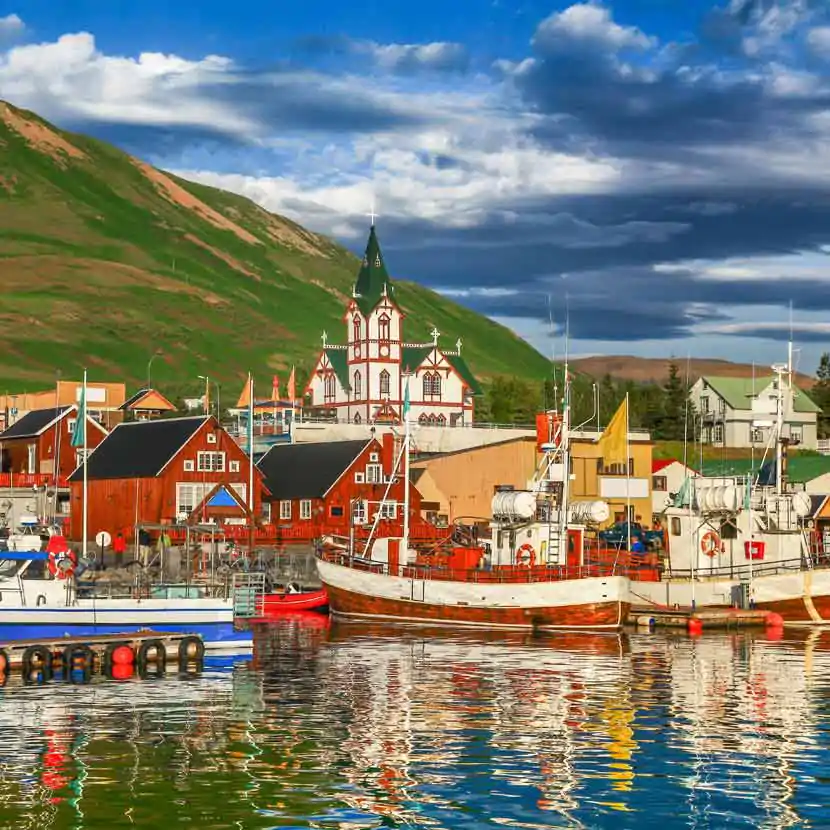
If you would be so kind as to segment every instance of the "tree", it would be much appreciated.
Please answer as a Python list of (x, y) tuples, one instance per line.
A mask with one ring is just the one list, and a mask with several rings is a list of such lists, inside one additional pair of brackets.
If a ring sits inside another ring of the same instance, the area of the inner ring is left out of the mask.
[(664, 417), (660, 437), (666, 440), (683, 440), (684, 428), (689, 393), (689, 389), (684, 381), (680, 377), (677, 364), (673, 361), (669, 364), (669, 376), (663, 389), (664, 399)]
[(821, 410), (818, 420), (818, 438), (830, 438), (830, 353), (825, 352), (821, 355), (819, 366), (816, 373), (817, 381), (813, 386), (810, 393), (813, 400)]

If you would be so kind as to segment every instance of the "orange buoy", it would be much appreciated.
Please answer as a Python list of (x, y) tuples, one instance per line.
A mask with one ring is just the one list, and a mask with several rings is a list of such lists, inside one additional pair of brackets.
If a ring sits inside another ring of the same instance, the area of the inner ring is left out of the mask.
[(111, 658), (113, 666), (133, 665), (135, 658), (133, 650), (128, 646), (122, 645), (113, 650)]
[(127, 663), (113, 663), (111, 670), (111, 675), (114, 680), (125, 680), (129, 679), (133, 676), (134, 666), (132, 662)]
[(703, 633), (703, 624), (701, 620), (697, 618), (692, 617), (688, 619), (687, 627), (688, 635), (697, 636)]
[(767, 628), (783, 628), (784, 620), (782, 616), (775, 612), (768, 612), (765, 619), (765, 624)]

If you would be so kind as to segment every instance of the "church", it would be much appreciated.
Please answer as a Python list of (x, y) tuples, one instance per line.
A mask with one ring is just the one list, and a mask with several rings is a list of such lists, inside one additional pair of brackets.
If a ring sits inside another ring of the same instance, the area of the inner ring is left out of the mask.
[(372, 223), (361, 267), (345, 312), (346, 345), (329, 344), (325, 331), (322, 336), (323, 347), (305, 391), (306, 410), (325, 411), (340, 420), (355, 423), (401, 423), (404, 396), (409, 385), (410, 420), (426, 426), (468, 426), (473, 423), (474, 397), (482, 391), (461, 354), (462, 341), (458, 339), (452, 351), (439, 347), (440, 333), (434, 328), (429, 343), (409, 343), (404, 340), (404, 315), (395, 298), (395, 288), (388, 275), (375, 228)]

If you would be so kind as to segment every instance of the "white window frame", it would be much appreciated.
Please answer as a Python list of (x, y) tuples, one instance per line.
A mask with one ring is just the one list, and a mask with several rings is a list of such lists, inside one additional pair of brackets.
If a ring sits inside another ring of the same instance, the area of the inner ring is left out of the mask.
[(183, 468), (186, 473), (192, 473), (196, 468), (196, 462), (191, 458), (187, 458), (184, 463)]
[(217, 437), (215, 433), (211, 432), (210, 432), (208, 433), (207, 434), (207, 443), (212, 444), (216, 444), (217, 442)]
[(395, 520), (397, 517), (397, 510), (398, 506), (397, 502), (383, 501), (380, 506), (379, 510), (381, 519), (386, 520)]
[(301, 520), (310, 520), (312, 516), (312, 503), (310, 499), (302, 499), (299, 503), (299, 511)]
[(365, 479), (366, 484), (383, 484), (383, 469), (381, 464), (369, 464), (366, 466)]
[(387, 370), (383, 370), (379, 376), (379, 395), (382, 397), (389, 397), (391, 386), (391, 375)]
[(240, 472), (240, 464), (239, 460), (230, 460), (228, 464), (228, 471), (231, 473), (236, 473)]
[(293, 516), (293, 504), (291, 500), (281, 500), (279, 503), (279, 517), (281, 521), (290, 521)]
[(380, 459), (379, 458), (379, 453), (375, 452), (371, 452), (369, 457), (369, 461), (372, 463), (378, 463)]
[(86, 449), (78, 448), (75, 453), (76, 461), (76, 466), (79, 467), (83, 464), (86, 458), (88, 458), (91, 452), (91, 449)]
[(176, 515), (183, 513), (188, 515), (194, 511), (205, 499), (215, 486), (213, 483), (197, 482), (177, 482), (176, 487)]
[(67, 431), (70, 435), (74, 432), (77, 420), (77, 418), (67, 418)]
[(360, 484), (365, 483), (365, 474), (362, 472), (355, 472), (355, 483)]
[(713, 434), (713, 442), (717, 444), (718, 443), (724, 443), (724, 430), (722, 424), (715, 424)]
[(265, 524), (271, 524), (272, 518), (272, 506), (270, 502), (263, 500), (261, 506), (261, 512), (262, 518)]
[(364, 500), (359, 499), (354, 501), (352, 504), (352, 521), (354, 525), (359, 525), (368, 523), (368, 503)]
[(199, 451), (197, 454), (197, 472), (225, 472), (226, 464), (226, 454), (223, 452), (209, 451)]

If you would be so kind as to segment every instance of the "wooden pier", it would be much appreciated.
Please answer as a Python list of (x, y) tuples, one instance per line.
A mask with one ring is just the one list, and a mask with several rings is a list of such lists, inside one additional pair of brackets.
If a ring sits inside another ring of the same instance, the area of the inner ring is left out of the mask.
[(141, 677), (164, 675), (169, 663), (176, 663), (180, 670), (201, 669), (205, 648), (200, 634), (143, 630), (138, 632), (117, 633), (85, 636), (74, 635), (57, 638), (36, 638), (0, 643), (0, 686), (4, 685), (15, 672), (22, 677), (24, 683), (40, 683), (54, 679), (68, 680), (79, 676), (84, 683), (95, 673), (117, 679), (126, 679), (136, 674)]
[(639, 628), (679, 628), (686, 629), (691, 633), (700, 633), (704, 630), (732, 630), (744, 628), (782, 628), (783, 621), (780, 615), (768, 611), (726, 608), (718, 609), (695, 610), (690, 608), (677, 608), (671, 609), (642, 606), (632, 606), (628, 621)]

